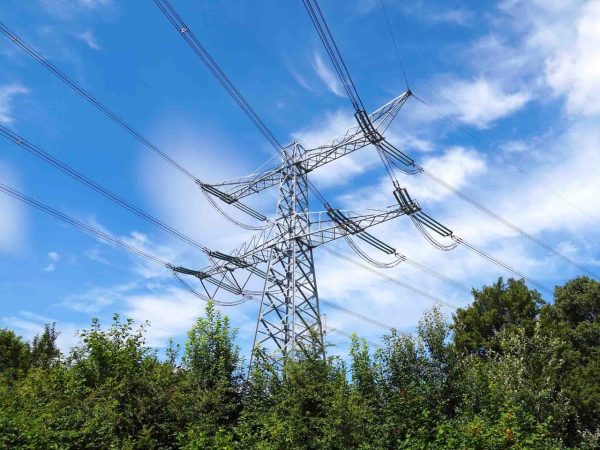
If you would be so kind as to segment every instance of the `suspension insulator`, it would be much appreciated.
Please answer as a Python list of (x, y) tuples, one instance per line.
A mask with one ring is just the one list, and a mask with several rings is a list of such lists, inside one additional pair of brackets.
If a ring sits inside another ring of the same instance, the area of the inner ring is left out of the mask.
[(355, 113), (355, 117), (360, 128), (364, 135), (372, 144), (376, 144), (384, 140), (384, 137), (377, 131), (367, 113), (363, 110), (360, 110)]
[(411, 198), (408, 192), (405, 188), (397, 187), (394, 191), (394, 196), (399, 204), (400, 207), (403, 212), (408, 215), (412, 215), (422, 210), (419, 204)]

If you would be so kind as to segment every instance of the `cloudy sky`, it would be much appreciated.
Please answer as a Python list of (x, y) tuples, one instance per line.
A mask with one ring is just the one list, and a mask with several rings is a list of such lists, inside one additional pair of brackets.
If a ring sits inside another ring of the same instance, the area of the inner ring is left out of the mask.
[[(387, 2), (388, 13), (412, 90), (431, 107), (411, 98), (398, 115), (388, 135), (391, 141), (436, 175), (591, 272), (600, 272), (600, 177), (600, 1), (534, 0), (487, 2)], [(214, 181), (248, 174), (274, 155), (269, 146), (167, 22), (153, 2), (117, 2), (113, 0), (5, 0), (0, 7), (0, 20), (170, 155), (206, 181)], [(139, 321), (150, 320), (149, 343), (161, 348), (170, 336), (180, 340), (205, 305), (180, 287), (166, 270), (118, 250), (0, 194), (0, 324), (30, 338), (48, 322), (56, 320), (64, 349), (76, 343), (75, 333), (97, 316), (106, 324), (115, 311)], [(68, 88), (3, 36), (0, 41), (0, 123), (167, 223), (212, 248), (228, 251), (250, 235), (222, 219), (203, 199), (195, 186)], [(183, 18), (282, 143), (297, 139), (307, 146), (324, 144), (353, 124), (353, 112), (300, 2), (269, 1), (189, 2), (174, 0)], [(0, 182), (178, 265), (201, 267), (206, 261), (198, 251), (147, 223), (39, 161), (4, 138), (0, 142)], [(423, 311), (440, 299), (447, 314), (470, 301), (469, 295), (406, 264), (384, 271), (389, 280), (316, 249), (317, 278), (321, 297), (403, 330), (413, 329)], [(457, 234), (551, 289), (582, 272), (419, 174), (400, 179), (425, 210)], [(367, 109), (376, 109), (406, 89), (379, 0), (321, 1), (322, 7)], [(313, 172), (312, 179), (335, 205), (348, 210), (392, 205), (392, 188), (371, 147)], [(462, 247), (446, 253), (432, 248), (404, 217), (371, 231), (403, 254), (467, 287), (478, 286), (511, 274)], [(329, 328), (358, 333), (375, 342), (384, 330), (323, 306)], [(227, 309), (246, 347), (254, 330), (257, 305), (252, 302)], [(276, 192), (266, 192), (252, 203), (268, 216), (274, 213)], [(342, 352), (347, 338), (333, 331), (328, 337)], [(352, 251), (340, 243), (331, 248), (348, 254)], [(364, 248), (373, 256), (386, 260), (373, 249)]]

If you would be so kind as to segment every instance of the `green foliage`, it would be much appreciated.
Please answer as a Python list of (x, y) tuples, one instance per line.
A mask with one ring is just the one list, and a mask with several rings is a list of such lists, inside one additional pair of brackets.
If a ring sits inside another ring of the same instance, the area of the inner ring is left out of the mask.
[(29, 367), (30, 361), (30, 348), (28, 344), (22, 341), (21, 337), (17, 336), (13, 331), (5, 329), (0, 329), (0, 375), (8, 379), (14, 379), (26, 372)]
[(511, 331), (519, 329), (524, 331), (530, 337), (534, 331), (536, 319), (543, 301), (538, 293), (527, 288), (523, 280), (516, 281), (510, 278), (506, 284), (501, 278), (494, 285), (484, 286), (482, 290), (473, 290), (474, 302), (467, 308), (463, 309), (459, 308), (455, 314), (453, 327), (455, 335), (454, 340), (458, 352), (482, 354), (489, 350), (499, 351), (500, 349), (496, 341), (497, 333), (505, 329)]
[(560, 390), (571, 407), (565, 426), (565, 440), (569, 443), (577, 443), (581, 438), (581, 432), (593, 433), (600, 431), (600, 283), (585, 277), (579, 277), (555, 289), (555, 304), (544, 307), (540, 319), (540, 333), (555, 343), (550, 349), (550, 357), (554, 364), (544, 364), (544, 374), (556, 391)]
[(241, 406), (241, 364), (238, 347), (234, 344), (236, 332), (230, 328), (229, 319), (220, 313), (212, 302), (207, 304), (205, 317), (199, 318), (189, 332), (183, 357), (181, 390), (184, 398), (185, 421), (189, 423), (189, 428), (179, 436), (180, 440), (190, 440), (185, 448), (222, 448), (231, 437), (232, 427), (238, 417)]
[(600, 447), (600, 283), (580, 277), (557, 288), (554, 303), (545, 304), (536, 292), (528, 290), (522, 282), (508, 279), (474, 292), (474, 302), (456, 313), (451, 324), (436, 306), (422, 316), (415, 334), (389, 333), (378, 350), (370, 349), (365, 340), (352, 336), (348, 360), (331, 357), (326, 360), (310, 355), (286, 362), (280, 371), (258, 351), (248, 384), (244, 382), (235, 330), (213, 304), (207, 304), (206, 313), (190, 329), (180, 362), (179, 348), (170, 343), (163, 360), (145, 344), (146, 324), (136, 329), (131, 321), (115, 316), (107, 329), (96, 320), (80, 334), (80, 345), (63, 357), (55, 344), (58, 334), (51, 324), (29, 344), (8, 330), (0, 330), (0, 449), (42, 448), (81, 449), (353, 449), (547, 449), (570, 448), (594, 449)]
[(55, 328), (55, 323), (51, 324), (46, 324), (43, 333), (34, 337), (31, 348), (30, 359), (31, 366), (43, 368), (47, 369), (55, 366), (60, 362), (61, 354), (60, 350), (57, 345), (57, 339), (59, 335)]

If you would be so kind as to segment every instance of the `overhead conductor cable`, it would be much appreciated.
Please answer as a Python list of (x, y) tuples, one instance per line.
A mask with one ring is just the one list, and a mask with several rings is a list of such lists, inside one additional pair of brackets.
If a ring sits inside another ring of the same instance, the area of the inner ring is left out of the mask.
[[(185, 176), (192, 180), (200, 187), (203, 194), (208, 197), (207, 189), (208, 183), (201, 180), (159, 148), (143, 135), (92, 95), (81, 87), (72, 79), (13, 32), (7, 28), (4, 24), (0, 23), (0, 32), (28, 54), (77, 93), (84, 98), (113, 121), (124, 129), (144, 145), (170, 164)], [(266, 218), (240, 202), (236, 201), (229, 204), (240, 210), (251, 215), (259, 220), (266, 220)], [(257, 227), (243, 224), (233, 219), (220, 208), (217, 208), (220, 214), (229, 220), (244, 228), (251, 229), (257, 229)], [(211, 201), (211, 205), (216, 204)]]

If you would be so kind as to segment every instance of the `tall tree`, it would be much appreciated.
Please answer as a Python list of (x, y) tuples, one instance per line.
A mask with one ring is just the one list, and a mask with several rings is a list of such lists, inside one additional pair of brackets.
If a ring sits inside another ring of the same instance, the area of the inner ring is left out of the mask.
[(50, 324), (45, 324), (44, 331), (41, 335), (36, 335), (33, 340), (31, 348), (31, 365), (35, 367), (45, 368), (46, 369), (55, 366), (60, 362), (61, 352), (57, 345), (57, 341), (59, 334), (56, 330), (55, 323)]
[(460, 308), (455, 312), (453, 326), (455, 347), (460, 352), (484, 355), (490, 351), (498, 352), (502, 350), (496, 334), (505, 329), (522, 329), (527, 336), (532, 336), (535, 329), (536, 320), (539, 315), (541, 306), (545, 303), (538, 292), (527, 288), (523, 280), (508, 279), (506, 283), (500, 277), (497, 282), (490, 286), (485, 286), (480, 290), (472, 290), (474, 300), (471, 305), (465, 308)]
[(26, 372), (29, 367), (30, 361), (30, 346), (12, 331), (5, 329), (0, 329), (0, 374), (3, 374), (9, 378), (13, 379)]
[(564, 393), (568, 401), (574, 407), (571, 423), (567, 433), (569, 443), (577, 442), (582, 431), (593, 433), (600, 430), (600, 366), (600, 283), (587, 277), (579, 277), (568, 282), (563, 286), (557, 287), (555, 291), (555, 302), (543, 308), (540, 320), (540, 333), (548, 337), (553, 342), (551, 360), (543, 366), (545, 375), (553, 380), (556, 391)]
[(235, 343), (237, 331), (230, 327), (229, 318), (221, 314), (215, 307), (214, 303), (209, 302), (206, 307), (204, 317), (200, 317), (188, 332), (183, 359), (186, 387), (189, 397), (186, 410), (188, 416), (187, 420), (192, 424), (186, 433), (186, 439), (206, 447), (218, 445), (216, 441), (228, 440), (225, 436), (232, 429), (239, 414), (241, 405), (242, 372), (239, 348)]

